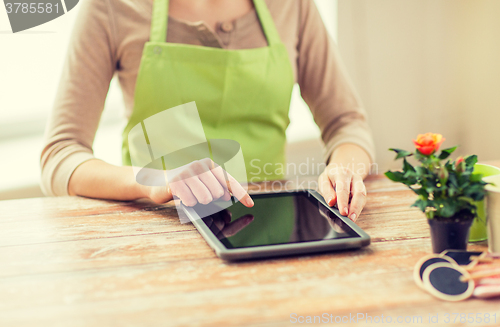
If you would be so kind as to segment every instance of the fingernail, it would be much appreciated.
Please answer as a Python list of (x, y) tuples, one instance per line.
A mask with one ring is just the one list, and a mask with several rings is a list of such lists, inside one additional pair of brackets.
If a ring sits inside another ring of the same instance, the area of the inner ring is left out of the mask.
[(332, 206), (333, 197), (329, 197), (327, 200), (327, 204), (330, 206)]
[(348, 213), (348, 209), (346, 206), (344, 209), (344, 215), (347, 215)]
[(246, 201), (247, 206), (251, 207), (255, 205), (254, 204), (253, 200), (249, 197)]
[(356, 219), (356, 215), (354, 212), (353, 215), (352, 213), (350, 217), (352, 221), (355, 221)]

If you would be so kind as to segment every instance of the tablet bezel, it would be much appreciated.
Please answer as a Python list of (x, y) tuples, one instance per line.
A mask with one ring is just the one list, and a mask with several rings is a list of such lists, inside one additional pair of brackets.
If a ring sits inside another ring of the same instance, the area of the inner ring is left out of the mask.
[(192, 207), (181, 206), (188, 217), (209, 245), (215, 252), (217, 256), (225, 260), (233, 261), (246, 259), (271, 257), (323, 252), (361, 248), (370, 244), (370, 236), (347, 217), (341, 215), (337, 209), (327, 205), (323, 197), (315, 190), (308, 189), (286, 192), (265, 192), (253, 193), (250, 195), (256, 195), (273, 196), (281, 194), (292, 195), (303, 193), (314, 198), (326, 208), (332, 212), (355, 232), (360, 237), (310, 241), (293, 243), (236, 248), (229, 249), (223, 244), (203, 221)]

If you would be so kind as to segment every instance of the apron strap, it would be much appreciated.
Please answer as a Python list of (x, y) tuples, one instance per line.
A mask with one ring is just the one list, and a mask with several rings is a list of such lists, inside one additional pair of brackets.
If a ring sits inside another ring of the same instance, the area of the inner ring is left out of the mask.
[[(169, 0), (154, 0), (150, 33), (150, 42), (166, 42), (168, 21), (168, 14)], [(268, 45), (272, 45), (281, 43), (281, 40), (271, 15), (264, 0), (253, 0), (256, 11), (265, 35), (267, 39)]]
[(253, 0), (256, 11), (265, 35), (267, 39), (269, 46), (281, 43), (281, 40), (271, 15), (264, 0)]
[(166, 42), (167, 31), (168, 21), (168, 14), (169, 0), (153, 0), (153, 9), (151, 22), (150, 37), (150, 42), (159, 42), (161, 43)]

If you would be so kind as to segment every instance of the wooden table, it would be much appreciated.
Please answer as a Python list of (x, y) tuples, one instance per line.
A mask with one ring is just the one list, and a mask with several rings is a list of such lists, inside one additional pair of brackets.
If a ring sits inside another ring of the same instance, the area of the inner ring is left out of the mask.
[[(358, 223), (373, 239), (369, 247), (356, 251), (233, 263), (223, 261), (216, 256), (191, 224), (180, 224), (173, 204), (159, 205), (144, 203), (102, 201), (76, 197), (40, 198), (0, 202), (0, 326), (137, 326), (146, 325), (165, 326), (188, 325), (291, 325), (295, 318), (327, 315), (328, 319), (344, 319), (344, 326), (380, 326), (391, 317), (393, 326), (418, 326), (461, 325), (459, 319), (454, 323), (445, 323), (446, 314), (456, 313), (488, 314), (492, 317), (489, 324), (480, 323), (464, 324), (473, 326), (500, 325), (500, 300), (470, 300), (458, 303), (442, 302), (418, 288), (412, 278), (413, 267), (419, 258), (431, 252), (428, 225), (422, 213), (410, 206), (415, 197), (401, 185), (392, 183), (380, 176), (370, 176), (366, 182), (369, 195), (369, 201)], [(438, 318), (439, 323), (429, 324), (429, 315)], [(485, 249), (485, 244), (475, 244), (470, 249)], [(406, 319), (406, 323), (396, 323), (397, 318)], [(373, 323), (366, 322), (366, 316), (371, 316)], [(359, 322), (345, 318), (360, 317)], [(496, 324), (491, 320), (496, 313)]]

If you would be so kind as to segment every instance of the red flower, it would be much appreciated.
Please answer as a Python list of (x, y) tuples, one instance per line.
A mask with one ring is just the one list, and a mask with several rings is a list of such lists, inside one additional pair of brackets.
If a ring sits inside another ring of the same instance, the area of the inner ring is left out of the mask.
[(427, 133), (425, 134), (420, 134), (417, 136), (417, 140), (413, 140), (417, 150), (422, 154), (428, 156), (432, 154), (439, 149), (440, 145), (445, 141), (441, 134)]
[(460, 173), (465, 171), (465, 162), (463, 157), (458, 157), (455, 163), (455, 170)]

